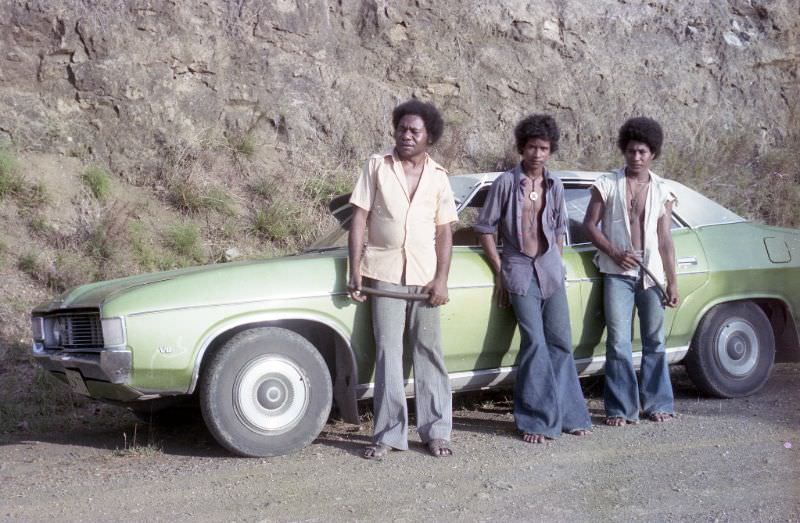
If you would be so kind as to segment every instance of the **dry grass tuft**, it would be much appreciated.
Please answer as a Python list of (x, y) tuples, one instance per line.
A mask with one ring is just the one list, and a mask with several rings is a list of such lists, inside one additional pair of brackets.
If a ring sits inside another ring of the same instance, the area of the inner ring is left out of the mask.
[(800, 133), (789, 136), (780, 148), (764, 149), (758, 136), (751, 134), (733, 134), (717, 136), (700, 136), (680, 148), (667, 149), (658, 167), (668, 176), (695, 189), (748, 219), (784, 227), (800, 227), (800, 214), (797, 210), (800, 206)]

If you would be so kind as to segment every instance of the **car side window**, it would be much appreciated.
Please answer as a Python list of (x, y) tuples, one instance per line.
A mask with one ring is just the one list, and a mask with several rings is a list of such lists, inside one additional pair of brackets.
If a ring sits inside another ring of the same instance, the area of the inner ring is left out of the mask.
[(589, 187), (573, 187), (567, 186), (565, 189), (565, 200), (569, 222), (568, 233), (568, 244), (575, 245), (589, 243), (583, 224), (583, 220), (590, 200), (591, 194)]
[[(584, 217), (591, 197), (591, 186), (565, 186), (565, 198), (569, 220), (568, 239), (568, 244), (575, 245), (590, 243), (583, 224)], [(672, 230), (683, 227), (680, 222), (673, 213), (671, 225)]]
[(454, 226), (453, 239), (453, 246), (479, 246), (478, 234), (474, 231), (472, 227), (476, 222), (489, 190), (489, 185), (476, 192), (464, 208), (462, 208), (459, 214), (459, 222)]

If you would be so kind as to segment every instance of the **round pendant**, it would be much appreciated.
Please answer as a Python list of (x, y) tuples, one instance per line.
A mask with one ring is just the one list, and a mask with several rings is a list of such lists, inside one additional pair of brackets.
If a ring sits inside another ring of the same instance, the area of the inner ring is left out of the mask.
[(536, 191), (531, 191), (531, 192), (529, 195), (530, 200), (532, 201), (536, 201), (538, 198), (538, 193), (534, 192)]

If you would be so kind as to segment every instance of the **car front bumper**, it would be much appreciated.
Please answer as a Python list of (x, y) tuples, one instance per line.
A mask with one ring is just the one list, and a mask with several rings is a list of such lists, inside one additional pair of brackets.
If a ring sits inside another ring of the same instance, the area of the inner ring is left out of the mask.
[(53, 375), (70, 386), (75, 392), (100, 399), (120, 401), (130, 401), (141, 397), (142, 393), (128, 386), (132, 368), (132, 355), (130, 350), (106, 349), (95, 352), (74, 352), (46, 349), (39, 343), (34, 343), (32, 353), (37, 363)]

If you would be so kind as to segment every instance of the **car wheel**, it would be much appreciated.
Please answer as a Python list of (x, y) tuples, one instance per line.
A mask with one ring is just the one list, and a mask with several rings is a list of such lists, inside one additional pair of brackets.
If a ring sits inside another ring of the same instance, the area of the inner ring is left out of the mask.
[(303, 448), (314, 440), (322, 429), (330, 413), (332, 398), (331, 378), (325, 360), (310, 342), (296, 333), (282, 328), (269, 327), (252, 329), (235, 335), (210, 359), (202, 377), (199, 394), (203, 417), (211, 433), (220, 444), (231, 452), (245, 456), (272, 456), (284, 454)]
[(766, 315), (757, 305), (747, 302), (736, 302), (715, 306), (703, 318), (694, 336), (686, 361), (687, 372), (697, 387), (706, 394), (726, 398), (746, 396), (754, 393), (765, 384), (771, 372), (774, 360), (775, 346), (773, 331)]

